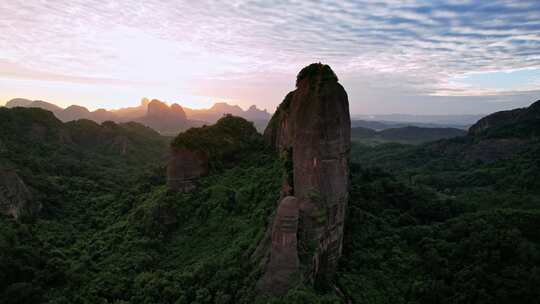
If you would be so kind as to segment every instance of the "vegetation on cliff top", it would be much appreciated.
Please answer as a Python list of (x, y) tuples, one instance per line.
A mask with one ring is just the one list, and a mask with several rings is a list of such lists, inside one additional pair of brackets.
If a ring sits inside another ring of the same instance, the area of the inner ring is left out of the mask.
[(262, 138), (255, 128), (252, 122), (247, 121), (243, 118), (230, 115), (225, 115), (213, 125), (197, 128), (193, 128), (181, 133), (172, 141), (171, 146), (174, 150), (184, 148), (193, 151), (197, 151), (205, 153), (208, 157), (210, 161), (228, 161), (241, 159), (243, 155), (262, 142)]
[(338, 81), (338, 78), (329, 65), (318, 63), (314, 63), (305, 67), (301, 70), (297, 76), (296, 85), (297, 87), (301, 80), (311, 78), (317, 76), (321, 77), (321, 80), (331, 80)]

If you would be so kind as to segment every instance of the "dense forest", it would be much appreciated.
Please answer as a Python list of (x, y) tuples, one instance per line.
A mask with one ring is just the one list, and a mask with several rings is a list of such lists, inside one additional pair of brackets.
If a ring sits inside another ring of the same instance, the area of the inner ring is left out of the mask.
[[(86, 120), (62, 123), (49, 112), (40, 109), (0, 108), (0, 168), (13, 169), (30, 190), (34, 201), (42, 206), (40, 213), (24, 215), (16, 219), (0, 215), (0, 303), (344, 303), (535, 303), (540, 297), (540, 149), (538, 102), (529, 111), (498, 123), (490, 122), (479, 130), (464, 136), (416, 145), (389, 143), (373, 146), (354, 143), (351, 164), (351, 185), (343, 253), (335, 280), (338, 290), (300, 284), (281, 299), (257, 297), (254, 286), (263, 269), (256, 252), (279, 196), (278, 190), (287, 165), (259, 139), (250, 140), (249, 148), (224, 145), (224, 151), (214, 151), (217, 158), (239, 149), (246, 151), (234, 166), (213, 166), (209, 175), (201, 179), (199, 189), (192, 193), (173, 193), (166, 188), (164, 165), (171, 140), (139, 124), (106, 122), (99, 124)], [(177, 139), (176, 145), (189, 145), (191, 133)], [(208, 126), (208, 134), (227, 134), (224, 130)]]
[(353, 127), (351, 131), (351, 140), (367, 145), (375, 145), (385, 143), (421, 144), (422, 143), (461, 136), (467, 133), (463, 130), (454, 128), (428, 127), (406, 126), (404, 127), (394, 128), (390, 128), (378, 131), (370, 128), (362, 127)]

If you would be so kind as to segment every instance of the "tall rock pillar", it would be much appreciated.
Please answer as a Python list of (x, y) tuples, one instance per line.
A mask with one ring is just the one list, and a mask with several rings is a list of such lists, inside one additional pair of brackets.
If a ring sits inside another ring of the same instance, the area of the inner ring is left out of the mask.
[[(288, 94), (274, 115), (265, 132), (265, 140), (280, 153), (292, 161), (291, 171), (285, 174), (284, 188), (288, 189), (287, 193), (296, 197), (298, 211), (297, 251), (301, 267), (297, 270), (306, 281), (328, 281), (335, 272), (342, 248), (343, 228), (348, 199), (350, 139), (350, 118), (347, 94), (334, 73), (329, 66), (318, 63), (302, 69), (297, 78), (296, 90)], [(260, 284), (272, 285), (272, 281), (268, 280), (267, 273), (275, 270), (274, 257), (272, 248), (266, 271)], [(278, 215), (275, 220), (280, 220)]]

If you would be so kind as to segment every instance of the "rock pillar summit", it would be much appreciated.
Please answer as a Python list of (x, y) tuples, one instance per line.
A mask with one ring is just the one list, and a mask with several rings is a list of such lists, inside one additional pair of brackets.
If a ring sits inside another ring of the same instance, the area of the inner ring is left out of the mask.
[(289, 92), (273, 116), (264, 133), (265, 141), (280, 153), (286, 168), (280, 200), (272, 228), (272, 239), (269, 259), (265, 266), (264, 274), (258, 285), (261, 292), (277, 295), (285, 294), (298, 279), (314, 282), (328, 282), (335, 272), (342, 249), (343, 229), (348, 197), (350, 140), (350, 117), (347, 93), (339, 83), (337, 77), (328, 65), (318, 63), (307, 66), (297, 75), (296, 90)]

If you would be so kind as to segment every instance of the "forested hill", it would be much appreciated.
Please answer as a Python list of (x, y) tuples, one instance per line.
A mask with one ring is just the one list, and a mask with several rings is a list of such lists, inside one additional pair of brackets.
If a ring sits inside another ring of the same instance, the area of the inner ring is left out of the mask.
[[(42, 204), (41, 212), (15, 220), (9, 216), (0, 216), (0, 303), (378, 303), (535, 303), (540, 296), (540, 205), (540, 145), (534, 132), (493, 136), (470, 135), (414, 146), (395, 144), (385, 144), (373, 147), (354, 145), (343, 253), (334, 282), (340, 291), (300, 284), (282, 298), (261, 298), (255, 292), (255, 283), (263, 272), (257, 250), (276, 204), (286, 164), (258, 140), (236, 165), (213, 168), (194, 193), (173, 193), (167, 190), (164, 171), (169, 140), (138, 124), (94, 123), (86, 120), (63, 124), (45, 110), (0, 108), (0, 165), (18, 175), (31, 194), (31, 200)], [(12, 182), (0, 185), (0, 200), (5, 199), (5, 190)]]
[(481, 119), (469, 129), (469, 134), (486, 137), (513, 137), (528, 138), (540, 136), (540, 99), (526, 108), (522, 108), (506, 111), (496, 112)]
[(166, 155), (168, 140), (149, 128), (136, 123), (123, 123), (105, 122), (100, 124), (87, 120), (80, 120), (62, 124), (51, 112), (34, 108), (16, 108), (12, 109), (0, 108), (0, 158), (4, 166), (16, 168), (30, 179), (34, 176), (40, 174), (50, 175), (63, 174), (74, 176), (93, 176), (104, 170), (112, 174), (120, 174), (121, 169), (143, 168), (161, 161)]
[(352, 286), (347, 290), (358, 302), (383, 303), (387, 301), (394, 303), (521, 303), (537, 301), (540, 291), (533, 287), (540, 284), (540, 189), (540, 142), (538, 135), (540, 118), (537, 114), (538, 101), (528, 108), (512, 111), (513, 115), (497, 114), (483, 119), (465, 136), (441, 140), (417, 146), (386, 144), (371, 147), (358, 144), (353, 147), (353, 171), (352, 201), (349, 216), (349, 243), (345, 251), (343, 282)]
[(407, 144), (418, 144), (447, 138), (451, 138), (465, 135), (467, 133), (463, 130), (454, 128), (429, 128), (413, 126), (404, 126), (406, 127), (394, 128), (390, 128), (378, 131), (372, 129), (361, 127), (353, 127), (351, 131), (351, 140), (362, 143), (371, 144), (377, 144), (389, 142), (395, 142)]
[[(17, 196), (29, 192), (33, 205), (39, 206), (43, 202), (44, 214), (57, 207), (62, 201), (51, 195), (70, 190), (71, 184), (79, 182), (88, 183), (99, 189), (121, 185), (128, 187), (142, 171), (153, 168), (163, 162), (166, 156), (168, 140), (151, 129), (136, 123), (123, 123), (105, 122), (101, 125), (89, 120), (80, 120), (62, 124), (51, 112), (35, 108), (0, 108), (0, 168), (5, 178), (3, 185), (3, 194), (4, 207), (11, 196)], [(14, 180), (20, 180), (23, 188), (13, 189)]]
[[(118, 124), (107, 122), (100, 125), (86, 120), (62, 123), (49, 112), (39, 109), (0, 109), (0, 137), (2, 166), (15, 173), (31, 194), (23, 198), (42, 206), (40, 213), (22, 216), (17, 220), (0, 214), (0, 303), (252, 303), (255, 295), (253, 289), (258, 267), (257, 259), (249, 261), (265, 231), (267, 219), (277, 200), (281, 169), (277, 157), (266, 151), (261, 141), (253, 147), (252, 153), (243, 155), (242, 162), (231, 168), (214, 171), (200, 182), (200, 192), (184, 195), (167, 192), (164, 173), (169, 140), (138, 124)], [(0, 178), (0, 202), (12, 202), (12, 183)]]
[[(377, 163), (385, 168), (392, 169), (405, 168), (404, 172), (426, 167), (439, 171), (446, 170), (444, 163), (449, 162), (454, 162), (448, 165), (448, 169), (459, 170), (461, 164), (464, 169), (481, 164), (493, 164), (509, 162), (521, 157), (533, 160), (536, 158), (539, 140), (538, 133), (540, 129), (540, 115), (538, 110), (540, 102), (536, 102), (527, 108), (504, 112), (498, 112), (487, 116), (471, 127), (467, 135), (463, 136), (426, 143), (417, 147), (406, 147), (402, 145), (392, 144), (384, 145), (356, 153), (354, 157), (357, 161), (364, 163)], [(363, 149), (363, 145), (357, 145), (358, 149)], [(533, 175), (527, 175), (528, 179)]]

